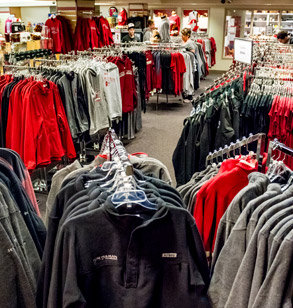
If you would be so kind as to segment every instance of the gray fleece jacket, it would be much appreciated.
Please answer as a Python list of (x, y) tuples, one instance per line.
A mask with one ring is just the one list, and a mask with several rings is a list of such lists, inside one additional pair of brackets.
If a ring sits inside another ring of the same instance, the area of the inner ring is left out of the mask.
[[(249, 307), (249, 301), (253, 301), (254, 298), (250, 299), (252, 284), (253, 279), (262, 275), (262, 269), (257, 269), (255, 266), (257, 250), (257, 242), (258, 236), (264, 226), (264, 230), (265, 229), (272, 225), (275, 226), (278, 221), (289, 215), (293, 214), (293, 207), (291, 206), (293, 202), (293, 197), (284, 200), (274, 205), (262, 214), (256, 227), (244, 257), (242, 261), (238, 271), (232, 288), (227, 301), (225, 308), (245, 308)], [(279, 276), (280, 284), (283, 276)], [(279, 306), (273, 306), (276, 307), (281, 307)], [(252, 297), (254, 296), (252, 293)]]
[(239, 217), (229, 237), (225, 243), (214, 266), (213, 273), (208, 293), (211, 301), (212, 307), (224, 308), (235, 279), (235, 277), (240, 266), (248, 245), (246, 234), (246, 230), (251, 216), (255, 209), (267, 200), (270, 200), (276, 196), (281, 195), (281, 187), (276, 184), (270, 184), (266, 192), (262, 195), (253, 200), (251, 200)]

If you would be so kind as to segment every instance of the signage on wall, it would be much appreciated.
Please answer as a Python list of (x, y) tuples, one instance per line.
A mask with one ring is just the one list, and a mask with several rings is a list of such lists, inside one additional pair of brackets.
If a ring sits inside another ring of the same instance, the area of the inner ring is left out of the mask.
[(245, 39), (235, 38), (234, 47), (234, 60), (243, 63), (248, 64), (252, 64), (253, 50), (253, 41), (248, 39)]
[(114, 32), (113, 39), (115, 44), (120, 44), (121, 42), (121, 33), (120, 29), (115, 29)]

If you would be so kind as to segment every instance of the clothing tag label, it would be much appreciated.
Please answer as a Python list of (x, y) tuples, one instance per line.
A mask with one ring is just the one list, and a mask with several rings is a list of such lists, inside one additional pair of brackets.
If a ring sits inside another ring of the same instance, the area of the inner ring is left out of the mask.
[(94, 101), (96, 102), (100, 102), (101, 100), (100, 96), (100, 92), (96, 92), (95, 95)]
[(163, 253), (162, 256), (162, 258), (177, 258), (177, 253)]
[(118, 261), (118, 257), (115, 255), (104, 255), (96, 257), (93, 261), (95, 265), (99, 264), (99, 261), (111, 260), (112, 261)]

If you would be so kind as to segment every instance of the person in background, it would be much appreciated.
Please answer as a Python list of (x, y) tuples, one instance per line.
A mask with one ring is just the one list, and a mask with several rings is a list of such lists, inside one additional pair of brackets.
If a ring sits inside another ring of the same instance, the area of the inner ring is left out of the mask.
[(148, 27), (143, 30), (143, 41), (150, 41), (152, 36), (153, 30), (155, 29), (155, 25), (154, 20), (150, 19), (149, 21), (148, 19), (147, 25), (148, 23)]
[(290, 38), (290, 37), (286, 31), (282, 31), (278, 33), (277, 36), (278, 41), (283, 44), (293, 44), (293, 38)]
[(189, 28), (185, 28), (181, 30), (183, 45), (186, 49), (187, 51), (191, 51), (191, 52), (195, 53), (196, 48), (196, 44), (190, 39), (191, 35), (191, 30)]
[(129, 23), (131, 24), (128, 24), (128, 34), (123, 37), (122, 39), (122, 43), (128, 43), (135, 42), (139, 42), (139, 41), (135, 35), (135, 27), (133, 23)]

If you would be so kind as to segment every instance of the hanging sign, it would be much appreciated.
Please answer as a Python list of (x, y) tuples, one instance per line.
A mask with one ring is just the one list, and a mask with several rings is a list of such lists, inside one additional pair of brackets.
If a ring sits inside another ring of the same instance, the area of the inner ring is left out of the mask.
[(248, 64), (252, 64), (253, 54), (253, 41), (248, 39), (245, 39), (235, 38), (234, 47), (234, 60), (243, 63)]

